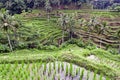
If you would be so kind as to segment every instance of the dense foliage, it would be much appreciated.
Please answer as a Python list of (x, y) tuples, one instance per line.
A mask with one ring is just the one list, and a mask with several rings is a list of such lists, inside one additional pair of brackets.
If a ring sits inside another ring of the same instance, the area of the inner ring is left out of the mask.
[[(44, 8), (45, 5), (46, 7), (46, 2), (49, 1), (49, 6), (50, 4), (53, 8), (54, 9), (70, 9), (68, 8), (72, 9), (68, 6), (72, 6), (71, 5), (75, 7), (77, 9), (81, 8), (81, 6), (85, 4), (86, 6), (86, 3), (90, 5), (91, 5), (91, 9), (93, 4), (93, 8), (96, 9), (105, 9), (110, 8), (108, 7), (114, 5), (114, 3), (120, 3), (120, 1), (118, 0), (119, 1), (115, 0), (109, 0), (111, 1), (107, 0), (103, 1), (104, 0), (97, 0), (99, 1), (91, 0), (8, 0), (10, 1), (6, 0), (1, 0), (0, 3), (0, 8), (7, 8), (5, 9), (9, 10), (10, 14), (21, 13), (23, 9), (24, 10), (27, 11), (33, 8)], [(90, 8), (89, 6), (88, 8)], [(4, 4), (6, 5), (3, 5)], [(118, 10), (118, 7), (117, 8)]]

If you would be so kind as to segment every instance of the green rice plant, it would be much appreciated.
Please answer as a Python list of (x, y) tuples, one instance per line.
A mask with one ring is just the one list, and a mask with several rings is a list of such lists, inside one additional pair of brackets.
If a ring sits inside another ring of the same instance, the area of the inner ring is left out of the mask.
[(37, 80), (40, 80), (40, 76), (39, 77), (38, 75)]
[(97, 71), (95, 71), (93, 80), (96, 80)]
[(54, 76), (52, 76), (52, 80), (54, 80)]
[(103, 74), (101, 72), (100, 77), (100, 79), (98, 80), (102, 80)]
[(28, 78), (28, 74), (27, 73), (23, 74), (25, 75), (25, 79), (27, 80)]
[(44, 69), (43, 74), (45, 74), (46, 70), (46, 63), (44, 63)]
[(62, 70), (64, 70), (64, 63), (62, 61), (61, 67), (62, 65)]
[(58, 73), (60, 70), (60, 62), (58, 62)]
[(38, 74), (37, 73), (35, 69), (33, 71), (34, 75)]
[(30, 64), (28, 62), (26, 68), (28, 71), (29, 69)]
[(18, 78), (19, 74), (19, 72), (16, 72), (16, 78)]
[(54, 61), (53, 65), (53, 69), (56, 70), (56, 63)]
[(77, 68), (76, 71), (76, 75), (80, 74), (79, 73), (79, 68)]
[(36, 64), (34, 62), (32, 65), (32, 70), (34, 70), (36, 66)]
[(106, 79), (106, 80), (110, 80), (107, 76)]
[(29, 70), (28, 68), (27, 73), (30, 74), (30, 69)]
[(45, 80), (47, 80), (45, 76), (44, 79)]
[(58, 77), (58, 80), (60, 80), (60, 74)]
[(90, 72), (89, 70), (87, 73), (87, 80), (89, 80)]
[(31, 79), (34, 80), (34, 76), (32, 76)]
[(11, 64), (9, 62), (7, 68), (9, 70), (11, 66)]
[(84, 73), (84, 69), (82, 69), (82, 71), (80, 75), (80, 80), (82, 80)]
[(50, 74), (52, 69), (52, 64), (50, 62), (49, 64), (49, 68)]
[(52, 80), (54, 80), (56, 73), (56, 69), (54, 73), (53, 72)]
[(40, 68), (42, 65), (42, 61), (38, 64), (38, 68)]
[(48, 75), (49, 77), (51, 73), (51, 64), (49, 63)]
[(66, 65), (66, 77), (68, 74), (68, 69), (69, 71), (68, 65)]
[(11, 76), (9, 76), (9, 80), (13, 80), (13, 77)]
[(24, 61), (22, 61), (22, 67), (24, 67)]
[(71, 62), (70, 64), (70, 73), (71, 77), (73, 73), (73, 66)]

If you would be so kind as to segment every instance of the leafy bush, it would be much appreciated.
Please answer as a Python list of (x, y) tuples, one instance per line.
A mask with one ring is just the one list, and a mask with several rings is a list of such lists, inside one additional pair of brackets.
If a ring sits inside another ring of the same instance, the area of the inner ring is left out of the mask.
[(59, 48), (61, 49), (67, 47), (70, 43), (69, 42), (65, 42), (61, 44)]
[(38, 44), (37, 46), (37, 50), (38, 48), (39, 50), (43, 49), (43, 45), (42, 44)]
[(111, 8), (114, 12), (115, 11), (120, 12), (120, 4), (118, 3), (114, 3)]
[(114, 8), (117, 12), (120, 12), (120, 6), (118, 6)]
[(118, 54), (118, 50), (113, 48), (109, 48), (108, 51), (112, 54)]
[(0, 53), (9, 52), (10, 52), (10, 50), (8, 46), (6, 45), (4, 45), (0, 44)]
[(91, 53), (100, 54), (109, 54), (109, 52), (99, 48), (97, 49), (95, 49), (91, 51)]
[(89, 45), (85, 47), (90, 50), (96, 49), (96, 46), (95, 45), (89, 46)]
[(37, 47), (37, 49), (44, 50), (56, 50), (58, 48), (54, 45), (46, 45), (38, 44)]
[(56, 50), (57, 48), (57, 47), (53, 45), (48, 45), (50, 46), (45, 45), (45, 47), (44, 45), (42, 49), (47, 50)]
[(80, 47), (85, 47), (85, 46), (84, 42), (80, 39), (79, 40), (77, 39), (72, 39), (68, 41), (68, 43), (73, 44), (75, 44)]
[(3, 8), (3, 3), (0, 2), (0, 9)]
[(26, 44), (28, 43), (20, 42), (15, 46), (15, 49), (23, 49), (27, 48), (28, 45)]
[(86, 48), (90, 50), (96, 49), (97, 48), (95, 44), (90, 40), (91, 41), (86, 42), (85, 46), (86, 45), (85, 49)]

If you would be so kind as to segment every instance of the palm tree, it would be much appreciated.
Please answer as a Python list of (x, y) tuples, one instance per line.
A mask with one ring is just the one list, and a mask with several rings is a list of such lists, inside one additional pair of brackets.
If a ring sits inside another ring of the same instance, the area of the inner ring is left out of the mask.
[(96, 23), (96, 19), (97, 21), (96, 17), (92, 17), (88, 23), (86, 25), (88, 28), (89, 39), (90, 41), (90, 35)]
[(74, 13), (70, 15), (69, 18), (69, 23), (68, 21), (69, 27), (68, 26), (70, 38), (71, 39), (74, 37), (72, 36), (74, 31), (73, 30), (75, 26), (76, 21), (75, 17), (75, 13)]
[(48, 21), (50, 20), (50, 13), (52, 9), (51, 5), (49, 0), (46, 0), (45, 5), (45, 7), (47, 15)]
[(58, 20), (59, 27), (60, 25), (62, 29), (62, 43), (64, 43), (64, 38), (65, 32), (67, 28), (67, 24), (69, 19), (68, 20), (68, 16), (64, 13), (62, 13), (61, 12), (60, 17)]
[[(103, 22), (97, 26), (100, 27), (99, 32), (98, 30), (98, 35), (103, 34), (106, 30), (107, 32), (107, 23), (106, 22)], [(102, 38), (100, 36), (100, 47), (101, 49), (102, 42)]]
[(13, 49), (10, 38), (9, 33), (10, 31), (14, 32), (12, 31), (16, 31), (16, 30), (19, 26), (19, 22), (16, 21), (15, 18), (5, 13), (6, 14), (0, 13), (0, 30), (3, 30), (5, 33), (7, 37), (9, 46), (11, 51), (13, 51)]

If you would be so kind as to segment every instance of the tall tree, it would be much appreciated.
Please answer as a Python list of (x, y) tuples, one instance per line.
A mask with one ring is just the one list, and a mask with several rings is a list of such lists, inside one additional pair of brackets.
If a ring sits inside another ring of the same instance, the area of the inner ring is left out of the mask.
[(91, 37), (90, 38), (91, 32), (92, 32), (97, 20), (96, 17), (92, 17), (88, 22), (89, 23), (86, 23), (87, 28), (88, 26), (88, 31), (87, 31), (89, 35), (89, 41)]
[(70, 25), (68, 27), (69, 31), (69, 35), (70, 39), (73, 38), (74, 31), (75, 25), (76, 21), (77, 23), (75, 16), (76, 16), (75, 13), (73, 13), (67, 17), (69, 17), (68, 25)]
[[(106, 30), (107, 32), (107, 23), (106, 22), (102, 22), (102, 23), (98, 25), (101, 25), (97, 27), (100, 27), (98, 33), (98, 35), (103, 34)], [(100, 35), (100, 49), (102, 46), (102, 39)]]
[(46, 12), (47, 14), (47, 18), (49, 22), (50, 19), (50, 13), (52, 9), (50, 2), (50, 0), (46, 0), (45, 5)]
[(61, 26), (62, 30), (62, 43), (64, 43), (64, 39), (66, 28), (67, 30), (68, 17), (65, 13), (63, 13), (60, 15), (60, 19), (59, 17), (58, 22), (59, 26)]
[(25, 4), (23, 0), (8, 0), (5, 5), (6, 5), (6, 9), (10, 11), (8, 12), (13, 15), (14, 14), (18, 14), (22, 13), (22, 9), (23, 11), (26, 7), (25, 8)]
[(34, 0), (34, 8), (37, 8), (44, 7), (46, 1), (44, 0)]
[(0, 13), (0, 30), (3, 30), (5, 33), (7, 37), (9, 46), (11, 51), (13, 51), (13, 48), (11, 43), (10, 36), (10, 34), (9, 36), (10, 32), (14, 32), (19, 26), (19, 22), (16, 21), (14, 17), (9, 15), (5, 13)]

